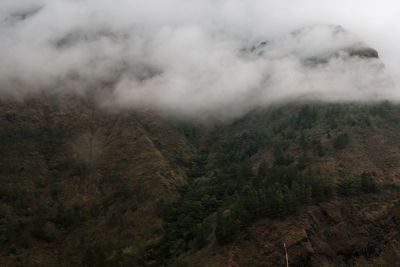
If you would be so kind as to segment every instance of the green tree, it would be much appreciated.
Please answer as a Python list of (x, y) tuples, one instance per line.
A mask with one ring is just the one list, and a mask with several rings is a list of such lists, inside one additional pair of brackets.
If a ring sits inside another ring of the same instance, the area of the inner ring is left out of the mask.
[(350, 143), (350, 139), (347, 133), (344, 133), (339, 135), (333, 140), (333, 144), (334, 148), (338, 150), (343, 149)]
[(106, 261), (106, 255), (105, 250), (103, 245), (99, 243), (95, 243), (95, 244), (89, 247), (86, 252), (81, 263), (85, 266), (93, 267), (102, 266), (107, 266)]
[(361, 181), (358, 176), (346, 175), (339, 181), (338, 187), (339, 193), (346, 196), (359, 194), (361, 190)]
[(195, 236), (193, 242), (196, 249), (200, 249), (204, 247), (207, 243), (207, 241), (211, 228), (210, 224), (208, 222), (204, 222), (200, 224), (197, 224), (194, 231), (195, 231)]
[(368, 193), (374, 193), (378, 191), (379, 189), (379, 184), (375, 178), (369, 173), (363, 172), (361, 175), (361, 188), (363, 192)]
[(238, 229), (238, 222), (234, 220), (233, 216), (232, 215), (231, 210), (228, 209), (222, 212), (218, 212), (217, 217), (217, 224), (215, 230), (215, 232), (216, 238), (219, 244), (225, 244), (231, 241), (233, 238)]

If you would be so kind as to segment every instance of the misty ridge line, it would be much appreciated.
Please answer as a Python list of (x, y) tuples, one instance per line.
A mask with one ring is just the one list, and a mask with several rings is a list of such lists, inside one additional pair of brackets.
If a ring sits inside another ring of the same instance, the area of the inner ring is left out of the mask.
[[(393, 54), (393, 61), (388, 60), (389, 71), (380, 59), (376, 50), (363, 43), (360, 37), (335, 23), (342, 22), (350, 28), (357, 28), (357, 23), (343, 20), (338, 12), (325, 19), (301, 6), (301, 2), (318, 5), (316, 1), (303, 0), (291, 5), (285, 1), (287, 11), (281, 11), (282, 18), (272, 13), (284, 5), (258, 1), (246, 4), (231, 0), (211, 1), (190, 1), (170, 0), (160, 3), (153, 1), (106, 1), (30, 0), (20, 4), (8, 0), (0, 3), (0, 53), (2, 60), (0, 67), (0, 95), (17, 98), (43, 91), (89, 95), (103, 106), (110, 107), (155, 109), (165, 113), (186, 117), (214, 117), (225, 119), (238, 117), (255, 108), (283, 102), (299, 101), (346, 102), (360, 101), (365, 102), (388, 100), (397, 102), (400, 98), (395, 82), (397, 81), (395, 59), (400, 58), (399, 54)], [(377, 11), (376, 6), (365, 4), (366, 10), (359, 13), (366, 17)], [(381, 46), (385, 55), (392, 44), (388, 42)], [(384, 10), (391, 8), (392, 1), (383, 1)], [(298, 8), (304, 12), (304, 16), (294, 16)], [(333, 2), (329, 1), (326, 5), (332, 7)], [(178, 12), (182, 7), (188, 12)], [(373, 40), (361, 30), (369, 40)]]

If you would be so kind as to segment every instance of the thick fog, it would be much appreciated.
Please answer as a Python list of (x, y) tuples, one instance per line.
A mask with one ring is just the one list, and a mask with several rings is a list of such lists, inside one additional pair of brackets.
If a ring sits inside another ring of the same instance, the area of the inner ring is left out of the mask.
[[(327, 101), (373, 101), (385, 99), (397, 101), (400, 95), (396, 86), (400, 81), (400, 1), (293, 0), (268, 1), (256, 0), (242, 1), (230, 0), (4, 0), (0, 3), (0, 91), (3, 95), (16, 97), (40, 91), (71, 92), (94, 97), (104, 105), (134, 108), (154, 108), (164, 112), (189, 116), (195, 115), (233, 117), (241, 115), (253, 108), (279, 102), (301, 99)], [(378, 50), (379, 58), (366, 56), (362, 53), (368, 46)]]

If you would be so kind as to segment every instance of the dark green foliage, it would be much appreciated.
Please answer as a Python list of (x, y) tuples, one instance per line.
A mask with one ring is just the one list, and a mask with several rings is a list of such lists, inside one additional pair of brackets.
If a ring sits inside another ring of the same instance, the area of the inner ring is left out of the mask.
[(192, 157), (189, 161), (191, 165), (190, 164), (190, 169), (188, 170), (187, 175), (188, 177), (193, 178), (200, 177), (204, 175), (206, 171), (205, 166), (206, 162), (207, 164), (207, 159), (208, 155), (205, 153), (200, 153), (199, 155)]
[[(291, 211), (284, 207), (296, 207), (296, 205), (303, 203), (307, 203), (313, 200), (326, 200), (333, 196), (334, 188), (333, 179), (323, 177), (311, 171), (303, 172), (296, 167), (278, 166), (274, 166), (267, 170), (262, 170), (258, 173), (264, 173), (263, 181), (262, 183), (267, 188), (263, 189), (268, 193), (263, 198), (269, 200), (263, 207), (264, 207), (264, 214), (279, 215)], [(265, 207), (269, 207), (270, 211), (265, 210)]]
[(96, 243), (88, 248), (85, 254), (82, 262), (83, 266), (93, 267), (102, 266), (108, 266), (106, 260), (105, 249), (101, 243)]
[[(132, 192), (134, 196), (135, 196), (137, 201), (141, 203), (146, 200), (149, 195), (149, 191), (143, 179), (140, 179), (135, 185)], [(130, 194), (127, 198), (131, 197), (131, 195)]]
[(259, 199), (258, 193), (252, 185), (245, 185), (240, 193), (239, 200), (241, 203), (244, 210), (249, 213), (250, 220), (253, 217), (258, 217), (261, 206), (259, 200)]
[(380, 187), (378, 182), (374, 177), (373, 175), (369, 173), (363, 172), (361, 175), (361, 190), (366, 193), (374, 193), (378, 191)]
[(391, 113), (392, 106), (389, 101), (385, 101), (380, 104), (374, 107), (371, 111), (372, 114), (377, 115), (383, 118), (390, 118), (392, 114)]
[(310, 160), (308, 156), (304, 153), (299, 157), (297, 164), (298, 169), (302, 170), (306, 169), (310, 162)]
[(15, 128), (9, 128), (1, 129), (0, 132), (0, 154), (4, 153), (8, 151), (17, 151), (22, 153), (27, 148), (21, 145), (25, 140), (33, 139), (34, 135), (34, 131), (31, 126), (24, 124), (22, 124)]
[(140, 179), (134, 186), (132, 190), (125, 180), (120, 181), (114, 185), (115, 187), (112, 193), (106, 196), (103, 200), (103, 206), (106, 210), (112, 205), (117, 202), (128, 202), (133, 205), (132, 207), (136, 206), (135, 210), (138, 205), (142, 203), (149, 198), (150, 194), (149, 190), (144, 180)]
[(11, 234), (13, 230), (13, 210), (10, 206), (3, 204), (0, 203), (0, 244), (9, 241)]
[(215, 232), (216, 237), (219, 244), (225, 244), (232, 240), (235, 234), (239, 228), (239, 223), (234, 218), (231, 211), (230, 210), (226, 210), (222, 212), (218, 212), (217, 216), (217, 220)]
[(295, 211), (298, 206), (304, 203), (326, 200), (334, 195), (334, 184), (332, 178), (325, 178), (309, 170), (305, 171), (300, 170), (297, 165), (291, 166), (276, 164), (270, 168), (266, 162), (260, 165), (257, 176), (252, 172), (250, 162), (244, 160), (240, 165), (222, 169), (215, 177), (190, 180), (178, 187), (180, 194), (180, 199), (173, 203), (162, 200), (157, 202), (156, 211), (165, 221), (164, 227), (165, 235), (156, 250), (158, 254), (151, 256), (158, 260), (172, 258), (190, 248), (192, 243), (197, 248), (204, 246), (209, 230), (203, 232), (204, 220), (218, 209), (216, 222), (215, 235), (219, 244), (225, 244), (234, 238), (235, 233), (256, 219), (264, 217), (279, 217)]
[[(177, 170), (176, 177), (185, 172), (182, 181), (177, 187), (178, 196), (173, 201), (160, 199), (155, 206), (155, 212), (163, 221), (162, 229), (156, 229), (153, 237), (157, 238), (139, 249), (128, 244), (109, 245), (102, 242), (107, 234), (87, 238), (77, 247), (86, 256), (71, 265), (98, 266), (186, 266), (177, 258), (191, 250), (198, 250), (206, 246), (215, 237), (220, 245), (231, 241), (237, 233), (261, 218), (280, 218), (296, 212), (300, 206), (328, 200), (337, 194), (346, 196), (378, 192), (380, 185), (372, 174), (365, 173), (360, 176), (345, 175), (336, 185), (332, 177), (314, 169), (326, 154), (332, 155), (326, 137), (330, 138), (335, 149), (347, 148), (351, 140), (358, 141), (354, 126), (360, 126), (364, 130), (373, 131), (377, 126), (394, 127), (398, 116), (398, 108), (388, 102), (373, 106), (316, 104), (275, 107), (261, 111), (254, 111), (239, 120), (208, 128), (184, 122), (176, 122), (193, 152), (191, 157), (185, 158), (179, 149), (172, 148), (162, 134), (154, 134), (151, 127), (144, 124), (146, 133), (173, 171)], [(141, 205), (152, 199), (151, 189), (145, 179), (134, 179), (121, 171), (118, 160), (126, 162), (125, 156), (92, 168), (69, 148), (78, 137), (71, 138), (71, 130), (63, 124), (51, 123), (39, 125), (15, 123), (15, 117), (11, 115), (6, 118), (10, 126), (0, 130), (0, 156), (15, 158), (31, 155), (40, 158), (39, 165), (44, 169), (34, 177), (26, 176), (18, 162), (7, 162), (1, 171), (0, 192), (0, 244), (28, 248), (39, 244), (44, 247), (70, 242), (84, 227), (100, 222), (99, 229), (121, 234), (130, 222), (130, 214), (138, 215), (143, 210), (150, 214), (151, 205)], [(71, 192), (71, 184), (76, 183), (77, 192)], [(15, 180), (29, 180), (22, 186)], [(160, 174), (169, 177), (168, 171), (160, 170)], [(107, 157), (106, 144), (102, 156)], [(129, 142), (141, 142), (132, 137)], [(136, 225), (128, 229), (136, 236), (133, 229)], [(115, 133), (125, 130), (117, 127)], [(107, 132), (101, 132), (108, 141)]]
[(265, 136), (263, 132), (258, 132), (244, 131), (235, 135), (232, 140), (222, 143), (220, 151), (219, 150), (217, 161), (219, 165), (224, 165), (229, 164), (233, 162), (238, 162), (243, 160), (247, 158), (256, 153), (259, 149), (265, 145), (265, 139), (264, 141)]
[(77, 262), (76, 265), (83, 266), (91, 266), (95, 267), (100, 266), (144, 266), (144, 262), (137, 254), (133, 247), (129, 246), (127, 247), (123, 245), (116, 243), (98, 240), (96, 241), (92, 241), (87, 248), (83, 257), (79, 265)]
[(8, 204), (13, 206), (17, 208), (22, 208), (24, 207), (26, 203), (24, 203), (24, 193), (20, 185), (11, 183), (1, 183), (0, 186), (0, 201)]
[(355, 195), (361, 192), (361, 182), (359, 178), (360, 177), (350, 175), (346, 175), (348, 176), (344, 176), (339, 182), (338, 185), (338, 189), (339, 193), (346, 196), (351, 195)]
[(158, 216), (162, 218), (167, 222), (173, 220), (174, 216), (174, 209), (172, 203), (168, 202), (163, 199), (162, 199), (157, 202), (155, 207), (155, 211)]
[(371, 121), (369, 117), (368, 116), (367, 114), (363, 119), (364, 122), (366, 126), (371, 127), (372, 123), (371, 125)]
[(327, 200), (334, 196), (336, 187), (334, 181), (333, 177), (319, 177), (316, 175), (312, 175), (311, 178), (312, 198), (319, 201), (322, 200)]
[(54, 125), (54, 127), (47, 126), (43, 126), (36, 129), (35, 133), (36, 144), (38, 145), (38, 149), (44, 156), (47, 161), (50, 161), (53, 156), (61, 149), (64, 142), (69, 135), (69, 128), (62, 125)]
[(277, 165), (289, 165), (295, 160), (289, 152), (283, 152), (287, 149), (276, 148), (274, 152), (274, 157), (276, 166)]
[(318, 113), (316, 109), (307, 105), (302, 108), (301, 109), (299, 113), (297, 118), (296, 123), (297, 128), (303, 129), (307, 129), (312, 127), (313, 124), (317, 121), (318, 117)]
[(46, 229), (45, 231), (46, 222), (45, 217), (44, 219), (43, 214), (39, 213), (42, 211), (37, 211), (34, 218), (32, 219), (31, 226), (31, 232), (33, 236), (34, 237), (38, 239), (45, 239), (46, 237)]
[(325, 150), (320, 140), (316, 141), (314, 140), (312, 143), (313, 150), (317, 153), (317, 155), (321, 157), (325, 155)]
[(200, 249), (204, 247), (207, 243), (207, 240), (209, 235), (211, 231), (211, 227), (210, 223), (206, 222), (202, 222), (204, 223), (198, 224), (196, 225), (194, 230), (195, 234), (194, 241), (193, 239), (195, 249)]
[(22, 231), (21, 239), (22, 241), (22, 246), (25, 248), (30, 248), (32, 244), (33, 239), (32, 235), (32, 231), (30, 227), (30, 225), (26, 225)]
[(59, 227), (64, 228), (72, 228), (76, 227), (80, 225), (84, 222), (84, 215), (82, 210), (80, 206), (76, 204), (74, 206), (66, 208), (64, 205), (60, 204), (57, 208), (57, 212), (54, 221)]
[(54, 170), (58, 172), (66, 172), (67, 175), (72, 177), (75, 176), (84, 176), (87, 174), (89, 166), (83, 161), (74, 157), (70, 156), (69, 156), (64, 159), (56, 163), (49, 166), (52, 170)]
[(378, 191), (380, 187), (379, 184), (372, 174), (363, 172), (360, 176), (356, 176), (348, 175), (344, 177), (339, 181), (338, 186), (339, 193), (346, 196), (355, 195), (362, 193), (374, 193)]
[(350, 143), (350, 138), (347, 133), (345, 133), (338, 135), (335, 139), (334, 137), (333, 144), (334, 148), (338, 150), (343, 149)]
[[(293, 116), (286, 120), (281, 118), (284, 111), (274, 111), (264, 117), (266, 121), (256, 120), (250, 131), (240, 131), (229, 138), (225, 138), (219, 143), (205, 152), (191, 158), (186, 180), (177, 188), (180, 196), (176, 202), (159, 201), (156, 206), (156, 213), (164, 219), (164, 237), (154, 249), (151, 257), (146, 259), (151, 261), (158, 260), (158, 264), (164, 264), (175, 257), (193, 246), (201, 247), (206, 239), (199, 227), (213, 214), (217, 214), (215, 236), (220, 244), (224, 244), (233, 238), (236, 232), (245, 227), (258, 218), (269, 217), (281, 217), (294, 212), (299, 205), (328, 200), (335, 195), (336, 187), (332, 177), (327, 177), (311, 170), (314, 155), (321, 157), (325, 155), (325, 149), (320, 140), (304, 131), (318, 123), (319, 113), (317, 108), (309, 106), (300, 109), (298, 116)], [(260, 149), (269, 147), (273, 153), (273, 162), (272, 166), (267, 162), (261, 163), (256, 175), (252, 168), (254, 164), (251, 159)], [(327, 112), (326, 117), (339, 122), (345, 119), (346, 112), (339, 106), (334, 106)], [(338, 149), (347, 145), (349, 141), (348, 135), (344, 134), (337, 137), (334, 141)], [(302, 154), (297, 155), (293, 153), (293, 148), (303, 148)], [(252, 117), (250, 113), (245, 120), (252, 122)], [(300, 135), (295, 132), (301, 130)]]
[(34, 143), (39, 151), (44, 157), (48, 162), (62, 147), (62, 145), (69, 136), (70, 132), (70, 128), (63, 125), (55, 124), (51, 127), (47, 125), (42, 126), (38, 127), (33, 127), (27, 124), (23, 124), (18, 127), (2, 129), (0, 132), (0, 153), (7, 151), (15, 151), (22, 153), (27, 150), (23, 144), (30, 141)]

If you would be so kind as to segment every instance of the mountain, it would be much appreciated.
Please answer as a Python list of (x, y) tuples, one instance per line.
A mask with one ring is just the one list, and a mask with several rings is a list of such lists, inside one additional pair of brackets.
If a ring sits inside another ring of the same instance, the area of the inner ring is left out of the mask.
[[(146, 60), (135, 61), (108, 59), (109, 64), (97, 64), (102, 71), (92, 69), (94, 62), (107, 61), (96, 53), (88, 57), (83, 69), (66, 70), (65, 76), (42, 74), (44, 85), (27, 75), (19, 79), (7, 76), (1, 84), (0, 113), (0, 266), (377, 266), (397, 266), (400, 261), (400, 208), (400, 105), (390, 100), (397, 90), (377, 52), (341, 27), (328, 25), (302, 28), (284, 35), (242, 46), (243, 42), (221, 43), (215, 58), (211, 56), (207, 64), (199, 66), (197, 55), (187, 61), (177, 58), (171, 62), (163, 57), (165, 44), (148, 49)], [(60, 53), (104, 39), (119, 40), (112, 32), (102, 31), (91, 34), (81, 31), (69, 33), (51, 44)], [(15, 18), (22, 21), (31, 16), (27, 13)]]
[(381, 264), (394, 266), (399, 260), (399, 231), (397, 226), (400, 218), (399, 202), (400, 152), (400, 106), (388, 102), (333, 104), (317, 102), (290, 103), (255, 109), (237, 120), (210, 124), (168, 117), (153, 110), (109, 110), (85, 98), (72, 95), (57, 96), (43, 93), (17, 101), (2, 98), (0, 105), (0, 243), (0, 261), (3, 266), (264, 266), (284, 266), (286, 245), (290, 266), (312, 266)]

